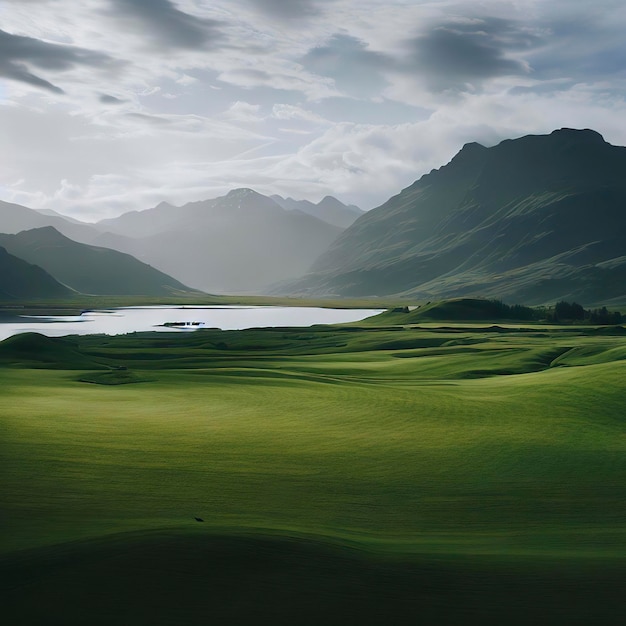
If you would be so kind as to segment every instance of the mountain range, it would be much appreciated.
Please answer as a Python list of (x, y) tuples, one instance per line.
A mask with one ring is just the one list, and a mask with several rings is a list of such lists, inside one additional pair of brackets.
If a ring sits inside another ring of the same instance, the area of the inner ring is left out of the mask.
[[(562, 128), (547, 135), (530, 135), (488, 147), (475, 143), (466, 144), (448, 164), (425, 175), (379, 207), (366, 212), (328, 196), (318, 203), (260, 194), (250, 189), (236, 189), (221, 197), (176, 207), (164, 202), (156, 207), (87, 225), (52, 212), (41, 212), (0, 201), (0, 245), (12, 256), (40, 266), (63, 287), (83, 293), (159, 294), (189, 287), (213, 293), (275, 293), (297, 295), (353, 297), (384, 296), (428, 300), (459, 296), (498, 298), (534, 305), (564, 299), (589, 304), (626, 301), (626, 148), (609, 144), (595, 131)], [(5, 254), (2, 263), (17, 265)]]
[[(50, 225), (14, 234), (0, 234), (0, 245), (13, 256), (41, 268), (45, 268), (46, 272), (65, 287), (65, 292), (70, 291), (93, 295), (139, 295), (160, 296), (189, 291), (185, 285), (128, 255), (114, 250), (78, 243), (66, 237)], [(34, 293), (39, 293), (39, 287)]]
[(363, 215), (320, 256), (305, 277), (281, 286), (281, 292), (349, 296), (396, 295), (422, 299), (478, 295), (533, 304), (562, 298), (591, 303), (626, 296), (626, 148), (610, 145), (593, 130), (560, 129), (548, 135), (526, 136), (487, 148), (477, 143), (467, 144), (446, 166), (430, 172), (381, 206)]
[[(286, 210), (271, 198), (246, 188), (233, 190), (221, 197), (177, 207), (164, 203), (145, 211), (128, 213), (113, 220), (105, 220), (94, 225), (103, 232), (94, 242), (129, 253), (195, 288), (214, 293), (264, 293), (274, 283), (299, 276), (305, 272), (313, 262), (344, 229), (298, 209)], [(352, 214), (353, 210), (346, 207), (346, 212)]]
[(271, 197), (278, 205), (287, 210), (299, 211), (306, 213), (343, 229), (349, 227), (364, 213), (360, 208), (355, 205), (345, 205), (335, 198), (328, 195), (323, 198), (319, 203), (315, 204), (307, 200), (295, 200), (291, 198), (284, 198), (279, 195), (272, 195)]
[[(39, 264), (63, 283), (82, 293), (163, 295), (162, 288), (183, 290), (186, 284), (205, 291), (221, 293), (262, 293), (273, 283), (303, 274), (344, 228), (331, 223), (352, 223), (363, 211), (352, 205), (348, 206), (329, 196), (317, 204), (278, 197), (281, 202), (248, 189), (237, 189), (221, 197), (177, 207), (164, 202), (149, 210), (128, 212), (118, 217), (89, 224), (65, 217), (53, 211), (39, 211), (0, 201), (0, 231), (8, 235), (0, 238), (10, 252), (30, 262)], [(140, 265), (150, 265), (153, 273), (149, 278)], [(124, 253), (124, 257), (112, 255), (113, 251)], [(108, 255), (103, 252), (104, 247), (112, 252)]]
[(89, 224), (81, 222), (52, 211), (38, 211), (16, 204), (0, 201), (0, 233), (9, 234), (15, 234), (29, 229), (51, 226), (71, 239), (85, 243), (91, 243), (101, 232)]

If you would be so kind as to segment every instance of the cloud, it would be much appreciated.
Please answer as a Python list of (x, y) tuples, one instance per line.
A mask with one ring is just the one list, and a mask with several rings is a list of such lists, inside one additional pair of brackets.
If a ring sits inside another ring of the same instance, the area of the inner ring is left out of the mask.
[(344, 90), (350, 95), (366, 97), (370, 95), (379, 94), (381, 90), (387, 83), (383, 71), (396, 67), (397, 63), (390, 55), (368, 49), (367, 43), (360, 39), (344, 33), (335, 33), (324, 45), (315, 47), (300, 59), (300, 63), (308, 70), (322, 76), (329, 76), (333, 78), (338, 87)]
[(171, 0), (109, 0), (113, 6), (110, 12), (120, 23), (132, 24), (131, 28), (143, 37), (149, 38), (159, 48), (205, 49), (214, 47), (224, 39), (221, 29), (224, 24), (220, 21), (207, 18), (200, 18), (180, 10)]
[(123, 100), (108, 94), (101, 94), (99, 97), (99, 101), (104, 104), (110, 104), (115, 105), (124, 103), (125, 101)]
[(275, 18), (291, 20), (304, 18), (319, 15), (321, 12), (321, 6), (325, 3), (333, 0), (248, 0), (249, 4)]
[(366, 208), (384, 200), (428, 170), (449, 160), (465, 141), (493, 144), (503, 138), (545, 132), (564, 126), (597, 128), (611, 143), (625, 145), (626, 44), (623, 35), (626, 13), (624, 0), (551, 0), (480, 0), (222, 0), (5, 0), (0, 37), (0, 77), (2, 81), (0, 132), (5, 150), (0, 152), (0, 193), (9, 198), (18, 191), (5, 185), (22, 180), (16, 200), (62, 210), (82, 207), (94, 215), (150, 206), (165, 198), (177, 203), (219, 195), (234, 186), (252, 186), (264, 192), (313, 197), (337, 193)]
[(187, 74), (184, 74), (175, 80), (176, 83), (185, 87), (191, 85), (192, 85), (198, 82), (198, 79)]
[(260, 105), (256, 104), (252, 104), (244, 101), (235, 101), (223, 115), (222, 117), (232, 122), (260, 122), (263, 118), (259, 115)]
[(272, 117), (279, 120), (295, 120), (317, 124), (327, 124), (328, 122), (321, 116), (309, 110), (306, 110), (300, 107), (287, 104), (275, 104), (272, 109)]
[(218, 75), (218, 80), (231, 86), (235, 86), (250, 90), (257, 88), (269, 88), (274, 92), (278, 90), (300, 92), (312, 100), (340, 95), (334, 87), (332, 78), (317, 76), (305, 71), (300, 67), (285, 63), (277, 65), (272, 73), (260, 69), (235, 67), (231, 69), (227, 69)]
[(533, 75), (542, 80), (553, 80), (567, 77), (577, 82), (612, 77), (626, 77), (626, 68), (623, 60), (626, 54), (626, 45), (623, 35), (626, 18), (626, 7), (621, 3), (615, 4), (606, 2), (603, 11), (594, 11), (590, 4), (580, 8), (574, 1), (568, 11), (554, 12), (543, 18), (542, 25), (546, 32), (544, 45), (528, 55), (528, 59), (533, 68)]
[(568, 79), (557, 79), (555, 80), (533, 81), (532, 84), (526, 85), (517, 85), (511, 88), (508, 92), (509, 95), (513, 96), (529, 94), (546, 95), (553, 95), (570, 90), (575, 85), (575, 81)]
[(435, 26), (427, 32), (416, 37), (409, 43), (413, 50), (410, 61), (404, 71), (417, 72), (425, 79), (427, 85), (434, 91), (477, 91), (485, 80), (503, 76), (518, 76), (527, 74), (530, 69), (527, 63), (511, 56), (511, 52), (518, 52), (537, 44), (537, 37), (514, 21), (491, 17), (450, 20)]
[(50, 43), (37, 39), (13, 34), (0, 30), (0, 76), (23, 83), (58, 94), (64, 93), (62, 89), (45, 79), (31, 72), (28, 66), (34, 66), (40, 69), (57, 72), (70, 70), (77, 66), (103, 67), (112, 63), (113, 59), (106, 54), (77, 47)]

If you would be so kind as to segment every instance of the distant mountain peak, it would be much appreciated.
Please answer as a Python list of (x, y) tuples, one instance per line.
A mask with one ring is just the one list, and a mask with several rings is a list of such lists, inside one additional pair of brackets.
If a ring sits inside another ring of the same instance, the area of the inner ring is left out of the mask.
[(330, 209), (338, 208), (342, 208), (344, 209), (348, 207), (346, 205), (333, 196), (327, 194), (321, 201), (316, 204), (320, 208), (332, 208)]
[(15, 204), (0, 201), (0, 221), (2, 233), (15, 234), (22, 231), (49, 226), (54, 226), (58, 231), (63, 233), (67, 236), (80, 241), (91, 241), (98, 236), (98, 229), (89, 224), (75, 220), (49, 210), (40, 211)]
[[(175, 206), (170, 203), (166, 201), (162, 201), (157, 205), (156, 205), (155, 209), (168, 209), (175, 208)], [(133, 211), (133, 213), (137, 213), (137, 211)]]
[(228, 192), (226, 196), (228, 198), (237, 198), (237, 199), (241, 198), (262, 195), (257, 192), (249, 188), (237, 188)]
[(463, 168), (470, 163), (481, 163), (488, 153), (489, 149), (481, 144), (476, 142), (470, 142), (465, 144), (464, 144), (460, 151), (454, 156), (448, 165), (433, 171), (436, 172), (440, 172), (451, 166), (453, 168), (458, 167)]
[(284, 198), (278, 195), (273, 195), (272, 199), (285, 210), (290, 211), (298, 211), (306, 213), (330, 224), (342, 228), (346, 228), (364, 213), (360, 208), (354, 205), (346, 205), (331, 195), (327, 195), (319, 202), (315, 204), (308, 200), (294, 200), (292, 197)]
[(488, 149), (481, 144), (477, 142), (469, 142), (464, 144), (460, 151), (466, 153), (479, 153)]
[(550, 136), (561, 138), (574, 139), (587, 142), (596, 143), (606, 143), (604, 137), (597, 131), (590, 129), (576, 129), (564, 127), (553, 131)]
[(67, 241), (69, 239), (53, 226), (44, 226), (22, 231), (17, 235), (26, 240), (62, 240)]

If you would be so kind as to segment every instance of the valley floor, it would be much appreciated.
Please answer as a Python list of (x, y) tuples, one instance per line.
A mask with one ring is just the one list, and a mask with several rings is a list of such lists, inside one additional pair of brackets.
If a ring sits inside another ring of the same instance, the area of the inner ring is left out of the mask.
[(51, 339), (25, 334), (0, 343), (1, 601), (10, 623), (31, 624), (420, 624), (621, 624), (626, 606), (622, 589), (626, 571), (626, 387), (626, 337), (623, 328), (503, 326), (485, 324), (400, 327), (367, 325), (221, 332), (208, 330), (182, 336), (145, 333), (116, 337), (93, 336)]

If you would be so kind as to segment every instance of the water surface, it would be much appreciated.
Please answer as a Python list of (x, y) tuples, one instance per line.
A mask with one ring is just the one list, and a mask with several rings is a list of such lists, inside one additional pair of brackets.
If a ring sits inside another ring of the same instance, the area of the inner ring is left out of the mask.
[[(173, 332), (189, 332), (203, 327), (235, 330), (258, 327), (310, 326), (316, 324), (331, 324), (358, 321), (383, 311), (368, 309), (334, 309), (311, 307), (246, 306), (153, 306), (149, 307), (128, 307), (106, 310), (87, 311), (79, 316), (13, 316), (5, 321), (0, 320), (0, 341), (15, 334), (27, 332), (36, 332), (53, 337), (77, 334), (105, 334), (112, 335), (148, 331)], [(195, 325), (180, 327), (163, 326), (177, 322)]]

